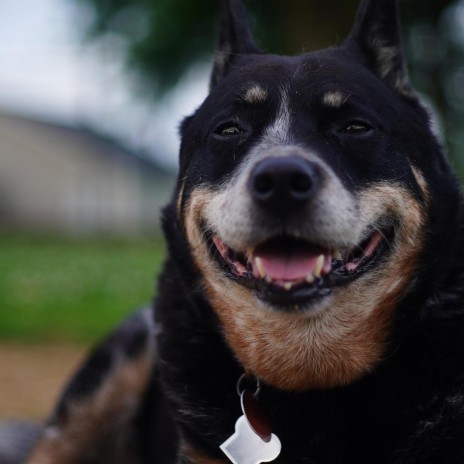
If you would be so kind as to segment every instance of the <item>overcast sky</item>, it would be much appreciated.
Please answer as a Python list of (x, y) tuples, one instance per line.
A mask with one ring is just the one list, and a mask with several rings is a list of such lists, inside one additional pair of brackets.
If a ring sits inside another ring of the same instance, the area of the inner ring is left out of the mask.
[(206, 94), (208, 65), (200, 65), (191, 71), (175, 91), (168, 95), (155, 107), (134, 99), (121, 63), (121, 57), (113, 50), (119, 50), (118, 46), (109, 47), (114, 52), (108, 53), (108, 44), (87, 44), (82, 39), (85, 28), (92, 16), (91, 12), (69, 0), (0, 0), (0, 109), (75, 124), (86, 124), (120, 138), (134, 148), (160, 154), (164, 162), (172, 166), (176, 164), (178, 140), (177, 126), (181, 118), (196, 108)]

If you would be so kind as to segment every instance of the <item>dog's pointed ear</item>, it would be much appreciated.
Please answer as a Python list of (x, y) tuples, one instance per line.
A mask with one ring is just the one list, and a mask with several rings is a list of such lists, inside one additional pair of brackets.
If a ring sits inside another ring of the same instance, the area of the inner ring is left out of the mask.
[(254, 40), (245, 7), (241, 0), (220, 0), (221, 8), (221, 26), (218, 45), (215, 53), (214, 64), (210, 82), (210, 89), (214, 88), (221, 79), (226, 76), (234, 59), (238, 55), (257, 53), (261, 53)]
[(362, 0), (359, 8), (354, 26), (346, 42), (350, 46), (358, 46), (367, 61), (368, 66), (390, 85), (400, 93), (406, 96), (411, 96), (415, 95), (409, 80), (401, 37), (397, 0)]

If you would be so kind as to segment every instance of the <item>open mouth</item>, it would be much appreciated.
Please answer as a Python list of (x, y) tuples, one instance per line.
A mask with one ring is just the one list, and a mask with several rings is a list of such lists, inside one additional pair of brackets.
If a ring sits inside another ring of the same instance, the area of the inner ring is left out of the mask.
[(333, 287), (350, 282), (373, 269), (390, 247), (394, 232), (394, 227), (379, 229), (373, 229), (366, 239), (350, 250), (327, 249), (303, 239), (286, 236), (278, 237), (266, 241), (244, 253), (236, 252), (225, 244), (218, 235), (212, 235), (211, 240), (214, 245), (212, 249), (216, 257), (229, 276), (244, 285), (255, 290), (260, 298), (278, 306), (295, 306), (308, 304), (331, 293)]

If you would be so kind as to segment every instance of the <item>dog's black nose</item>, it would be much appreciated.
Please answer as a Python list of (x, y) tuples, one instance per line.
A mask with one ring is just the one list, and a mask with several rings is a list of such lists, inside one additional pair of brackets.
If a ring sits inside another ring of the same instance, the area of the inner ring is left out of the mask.
[(314, 194), (320, 182), (321, 177), (319, 166), (298, 156), (287, 156), (285, 157), (271, 157), (258, 162), (252, 171), (249, 180), (249, 189), (254, 200), (263, 207), (270, 211), (279, 214), (296, 210), (305, 205)]

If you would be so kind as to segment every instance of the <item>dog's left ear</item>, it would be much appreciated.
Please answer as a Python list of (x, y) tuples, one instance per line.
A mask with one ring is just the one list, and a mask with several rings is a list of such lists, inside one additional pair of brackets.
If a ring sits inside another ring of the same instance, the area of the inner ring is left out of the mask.
[(247, 13), (244, 5), (241, 0), (220, 0), (221, 6), (221, 26), (218, 46), (216, 50), (213, 69), (210, 82), (210, 89), (214, 88), (227, 74), (234, 59), (239, 55), (262, 53), (255, 43), (248, 19)]
[(362, 0), (359, 8), (354, 26), (345, 43), (348, 47), (358, 46), (367, 62), (368, 66), (400, 94), (411, 97), (415, 95), (409, 80), (402, 44), (398, 11), (397, 0)]

